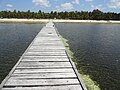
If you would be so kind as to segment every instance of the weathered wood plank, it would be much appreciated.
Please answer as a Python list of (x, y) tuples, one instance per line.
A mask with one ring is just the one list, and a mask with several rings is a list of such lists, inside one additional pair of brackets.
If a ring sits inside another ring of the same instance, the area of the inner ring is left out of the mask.
[(45, 39), (50, 40), (60, 40), (60, 38), (56, 36), (57, 37), (52, 38), (54, 37), (38, 37), (34, 40), (39, 40), (37, 41), (42, 40), (47, 40)]
[(71, 67), (71, 66), (70, 62), (22, 62), (16, 67), (42, 67), (40, 68), (45, 67)]
[(32, 58), (37, 59), (60, 59), (69, 58), (66, 56), (24, 56), (23, 59), (34, 59)]
[[(36, 43), (34, 41), (33, 45), (39, 43), (42, 44), (64, 44), (60, 41), (52, 40), (47, 40), (43, 41), (39, 41), (37, 42), (36, 40)], [(46, 41), (47, 41), (47, 42), (46, 43)], [(43, 43), (43, 42), (44, 42), (45, 43)]]
[(4, 86), (25, 86), (34, 85), (32, 86), (37, 85), (54, 85), (52, 86), (57, 85), (62, 85), (75, 84), (79, 84), (79, 83), (78, 79), (14, 79), (10, 78), (5, 84)]
[(32, 67), (16, 67), (16, 71), (18, 69), (64, 69), (71, 68), (71, 66), (61, 67), (63, 66), (54, 66), (46, 67), (48, 66), (44, 67), (39, 67), (41, 66), (37, 67), (33, 66), (35, 67), (30, 66)]
[(15, 73), (18, 74), (21, 73), (19, 74), (23, 73), (25, 74), (26, 73), (74, 73), (73, 69), (71, 68), (67, 68), (65, 69), (17, 69), (13, 72)]
[(50, 40), (55, 41), (60, 41), (61, 39), (60, 38), (56, 36), (57, 37), (39, 37), (35, 38), (35, 41), (39, 41), (48, 40), (52, 41)]
[(34, 41), (40, 41), (38, 42), (42, 41), (40, 42), (44, 41), (42, 42), (49, 41), (61, 41), (61, 39), (57, 39), (53, 38), (55, 39), (41, 39), (37, 40), (37, 39)]
[(18, 69), (35, 69), (33, 68), (37, 69), (41, 69), (50, 68), (48, 69), (52, 68), (50, 69), (61, 68), (72, 68), (71, 64), (69, 63), (71, 62), (22, 62), (15, 68)]
[(62, 44), (61, 40), (46, 40), (42, 41), (44, 40), (40, 41), (42, 40), (36, 41), (36, 40), (32, 43), (43, 43), (41, 42), (48, 43), (60, 43), (61, 42)]
[(51, 51), (53, 52), (49, 51), (37, 51), (39, 52), (35, 51), (37, 52), (31, 51), (29, 51), (25, 54), (56, 54), (54, 53), (61, 54), (66, 54), (66, 52), (64, 51), (58, 51), (60, 52), (56, 51)]
[(35, 43), (37, 44), (33, 44), (33, 46), (63, 46), (63, 44), (57, 43), (43, 43), (45, 44), (41, 43), (39, 44)]
[(58, 36), (55, 32), (53, 33), (49, 33), (49, 34), (42, 31), (42, 33), (41, 31), (38, 35), (38, 37), (48, 37), (46, 36), (54, 37), (58, 37)]
[(70, 60), (67, 58), (49, 58), (51, 59), (47, 58), (28, 58), (30, 57), (22, 59), (22, 62), (68, 62)]
[(66, 53), (64, 52), (34, 52), (30, 51), (32, 52), (28, 52), (24, 55), (30, 56), (28, 55), (33, 56), (66, 56)]
[(1, 89), (4, 90), (82, 90), (81, 86), (79, 85), (64, 85), (66, 86), (60, 85), (62, 86), (51, 86), (37, 87), (19, 87), (7, 88), (8, 87)]
[(48, 79), (52, 78), (50, 79), (54, 78), (52, 79), (59, 78), (76, 78), (76, 74), (74, 73), (42, 73), (40, 74), (12, 74), (11, 78), (14, 78), (12, 79), (17, 78), (24, 78), (22, 79), (26, 78), (30, 79), (31, 78), (46, 79)]
[(42, 46), (32, 46), (28, 49), (54, 49), (58, 50), (61, 49), (65, 49), (65, 47), (61, 46), (48, 46), (50, 47)]
[(56, 49), (51, 49), (47, 50), (43, 49), (42, 50), (40, 49), (36, 49), (34, 50), (33, 48), (32, 50), (28, 50), (28, 52), (65, 52), (65, 50), (63, 49), (57, 49), (55, 50)]
[(57, 34), (40, 34), (38, 35), (39, 39), (41, 37), (47, 37), (54, 38), (58, 37)]
[(39, 48), (36, 47), (28, 49), (32, 51), (43, 50), (49, 50), (47, 51), (56, 50), (66, 50), (63, 48), (48, 48), (50, 47), (46, 48), (45, 47), (41, 48), (43, 47)]

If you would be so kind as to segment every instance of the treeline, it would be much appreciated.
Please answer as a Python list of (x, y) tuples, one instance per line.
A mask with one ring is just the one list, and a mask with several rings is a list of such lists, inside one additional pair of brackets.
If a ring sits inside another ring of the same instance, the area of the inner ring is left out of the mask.
[(120, 13), (108, 12), (103, 12), (97, 9), (95, 10), (94, 10), (91, 12), (86, 11), (82, 11), (80, 12), (76, 11), (66, 12), (68, 11), (62, 12), (58, 12), (54, 11), (54, 12), (52, 11), (48, 13), (43, 12), (40, 10), (37, 12), (31, 12), (29, 9), (27, 12), (21, 11), (15, 11), (17, 10), (11, 11), (1, 11), (0, 14), (0, 18), (17, 18), (21, 19), (25, 18), (30, 19), (68, 19), (83, 20), (120, 20)]

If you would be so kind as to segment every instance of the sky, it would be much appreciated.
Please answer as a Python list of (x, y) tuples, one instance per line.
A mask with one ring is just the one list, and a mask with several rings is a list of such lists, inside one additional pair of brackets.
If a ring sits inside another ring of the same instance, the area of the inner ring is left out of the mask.
[(25, 11), (32, 10), (30, 11), (35, 11), (35, 12), (40, 10), (45, 12), (56, 11), (91, 11), (95, 9), (98, 9), (104, 12), (115, 12), (120, 13), (120, 0), (0, 0), (0, 11), (4, 10), (8, 10), (12, 11), (16, 9), (16, 10)]

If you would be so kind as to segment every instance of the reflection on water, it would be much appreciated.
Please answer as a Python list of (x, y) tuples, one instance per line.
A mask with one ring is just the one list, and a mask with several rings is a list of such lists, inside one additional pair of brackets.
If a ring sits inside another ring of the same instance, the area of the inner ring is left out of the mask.
[(9, 72), (14, 65), (18, 60), (28, 46), (40, 30), (43, 26), (41, 23), (41, 25), (39, 24), (0, 24), (0, 82), (2, 81)]
[(118, 24), (76, 24), (60, 23), (56, 23), (56, 27), (57, 27), (60, 34), (65, 38), (69, 40), (69, 42), (71, 49), (74, 53), (75, 58), (77, 58), (78, 68), (83, 70), (83, 72), (89, 74), (93, 80), (97, 81), (98, 85), (99, 83), (100, 85), (101, 90), (120, 90), (120, 25)]

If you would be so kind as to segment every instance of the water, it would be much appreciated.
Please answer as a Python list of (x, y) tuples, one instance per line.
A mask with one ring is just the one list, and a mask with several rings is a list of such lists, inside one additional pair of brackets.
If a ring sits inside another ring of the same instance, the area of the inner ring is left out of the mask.
[(21, 55), (22, 55), (28, 46), (37, 34), (41, 29), (43, 26), (43, 24), (0, 24), (0, 82), (2, 81), (12, 68), (19, 59)]
[(79, 24), (61, 23), (56, 23), (56, 27), (57, 27), (60, 34), (65, 38), (69, 40), (70, 47), (73, 52), (74, 52), (74, 56), (78, 64), (77, 68), (82, 70), (82, 73), (89, 74), (92, 79), (96, 81), (100, 86), (101, 90), (120, 90), (120, 25), (118, 24)]

